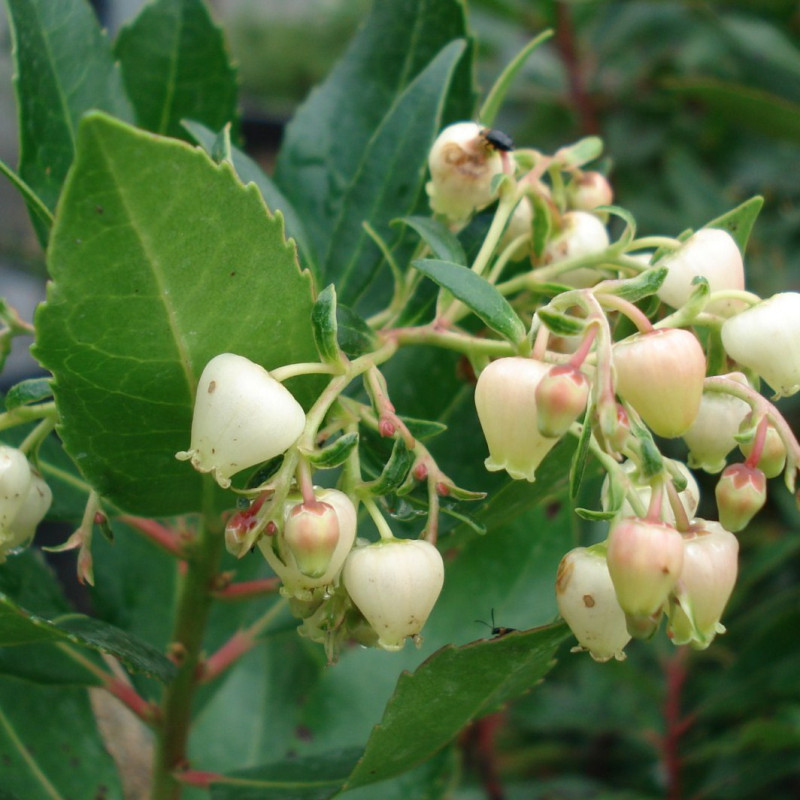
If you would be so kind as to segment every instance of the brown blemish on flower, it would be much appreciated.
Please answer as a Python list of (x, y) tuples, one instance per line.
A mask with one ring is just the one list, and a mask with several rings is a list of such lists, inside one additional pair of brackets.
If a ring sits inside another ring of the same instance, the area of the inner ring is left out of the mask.
[(559, 565), (556, 580), (556, 589), (557, 593), (564, 593), (571, 579), (574, 568), (573, 560), (563, 559)]
[(207, 392), (210, 394), (214, 392), (216, 388), (216, 381), (211, 380), (209, 384)]
[(595, 601), (592, 595), (588, 594), (583, 596), (583, 600), (585, 607), (589, 608), (593, 608), (595, 605)]

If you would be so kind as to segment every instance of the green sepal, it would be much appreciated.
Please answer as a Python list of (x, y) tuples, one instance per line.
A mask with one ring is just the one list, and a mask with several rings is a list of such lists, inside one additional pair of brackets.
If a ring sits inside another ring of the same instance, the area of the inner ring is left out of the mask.
[(319, 294), (313, 306), (311, 316), (314, 340), (321, 359), (325, 363), (333, 364), (342, 363), (342, 356), (338, 342), (338, 331), (336, 291), (334, 285), (330, 284)]
[(359, 442), (359, 435), (354, 431), (341, 436), (329, 445), (323, 448), (311, 451), (301, 450), (305, 458), (315, 467), (319, 469), (330, 469), (339, 466), (345, 462)]
[(569, 482), (570, 499), (574, 501), (577, 497), (583, 480), (589, 453), (592, 431), (592, 427), (588, 420), (590, 420), (594, 409), (590, 405), (587, 409), (578, 444), (573, 454), (570, 467)]
[(463, 265), (467, 264), (467, 258), (463, 247), (458, 239), (442, 221), (433, 218), (420, 216), (409, 216), (395, 220), (392, 224), (401, 223), (413, 229), (428, 246), (434, 255), (439, 259)]
[(419, 259), (412, 262), (412, 265), (467, 306), (488, 326), (515, 345), (520, 344), (526, 337), (525, 327), (513, 308), (498, 290), (482, 277), (461, 265), (450, 262), (432, 259)]
[(487, 492), (466, 490), (454, 484), (446, 484), (448, 491), (447, 497), (455, 500), (469, 502), (477, 501), (485, 499), (487, 496)]
[(630, 302), (635, 303), (646, 297), (656, 294), (666, 277), (669, 270), (665, 267), (657, 267), (644, 271), (635, 277), (623, 282), (613, 290), (613, 294)]
[(549, 241), (552, 229), (552, 216), (548, 202), (541, 194), (535, 192), (530, 198), (533, 211), (532, 226), (532, 236), (531, 241), (533, 254), (536, 259), (540, 259), (544, 253), (547, 242)]
[(339, 347), (349, 358), (354, 358), (375, 350), (378, 344), (378, 338), (374, 331), (362, 317), (348, 306), (337, 303), (336, 315), (337, 319), (337, 336)]
[(627, 209), (614, 205), (604, 205), (594, 209), (599, 212), (606, 212), (618, 217), (626, 223), (622, 233), (617, 240), (612, 246), (612, 250), (625, 250), (635, 238), (636, 230), (636, 222), (634, 217)]
[(390, 456), (379, 477), (373, 481), (363, 484), (362, 488), (375, 496), (380, 496), (395, 491), (404, 483), (415, 460), (414, 452), (409, 450), (402, 439), (398, 438), (395, 443)]
[(423, 441), (428, 440), (446, 431), (448, 426), (446, 424), (436, 421), (400, 416), (400, 420), (404, 423), (414, 438)]
[(37, 403), (51, 398), (53, 394), (51, 386), (51, 378), (37, 378), (27, 379), (20, 382), (11, 387), (5, 397), (5, 408), (7, 412), (22, 406)]
[(552, 310), (553, 309), (542, 308), (537, 311), (536, 314), (544, 325), (553, 333), (560, 336), (572, 336), (582, 334), (585, 330), (586, 321), (577, 319), (573, 316)]
[(632, 431), (638, 440), (640, 448), (641, 461), (640, 466), (641, 477), (646, 481), (661, 473), (664, 467), (664, 462), (661, 454), (653, 439), (652, 435), (646, 427), (638, 425), (632, 418), (631, 423)]

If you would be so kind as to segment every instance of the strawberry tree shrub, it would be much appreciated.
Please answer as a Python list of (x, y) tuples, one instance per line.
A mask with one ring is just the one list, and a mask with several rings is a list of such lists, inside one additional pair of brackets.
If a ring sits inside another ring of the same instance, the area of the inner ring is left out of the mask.
[[(30, 321), (3, 305), (2, 353), (16, 335), (34, 335), (33, 354), (49, 375), (12, 386), (0, 417), (0, 649), (3, 764), (11, 796), (123, 796), (108, 732), (99, 732), (85, 690), (91, 686), (127, 707), (152, 736), (150, 797), (284, 797), (321, 797), (392, 779), (413, 797), (454, 781), (453, 749), (463, 728), (527, 691), (545, 676), (563, 642), (597, 662), (619, 661), (652, 639), (698, 650), (714, 647), (739, 571), (739, 538), (773, 491), (795, 494), (800, 445), (774, 400), (800, 389), (797, 293), (762, 298), (746, 289), (746, 241), (763, 201), (758, 196), (690, 231), (639, 236), (633, 212), (614, 204), (613, 179), (600, 171), (603, 143), (591, 136), (546, 153), (493, 127), (503, 98), (525, 59), (549, 34), (536, 38), (476, 105), (464, 12), (457, 2), (378, 4), (342, 61), (290, 122), (273, 178), (237, 149), (236, 79), (218, 30), (200, 1), (155, 0), (110, 43), (82, 0), (10, 2), (21, 140), (20, 166), (2, 169), (23, 195), (48, 262), (47, 298)], [(69, 520), (75, 530), (58, 550), (74, 551), (79, 580), (90, 586), (96, 615), (73, 614), (35, 546), (36, 527), (45, 518)], [(521, 628), (477, 641), (473, 620), (487, 609), (517, 603)], [(713, 519), (697, 517), (699, 489), (684, 461), (718, 479)], [(583, 477), (603, 473), (604, 490), (581, 507)], [(595, 522), (596, 542), (574, 547), (577, 517)]]

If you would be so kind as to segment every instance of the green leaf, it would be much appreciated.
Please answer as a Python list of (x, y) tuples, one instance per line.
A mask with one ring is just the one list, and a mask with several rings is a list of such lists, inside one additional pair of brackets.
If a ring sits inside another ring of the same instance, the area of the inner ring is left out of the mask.
[(347, 306), (337, 303), (337, 324), (339, 345), (344, 353), (351, 358), (355, 358), (376, 349), (378, 342), (375, 332), (359, 314)]
[[(4, 174), (20, 193), (27, 204), (31, 214), (35, 215), (36, 221), (42, 230), (49, 231), (53, 223), (53, 215), (36, 193), (7, 165), (0, 159), (0, 174)], [(2, 367), (2, 362), (0, 362), (0, 367)]]
[(175, 665), (155, 648), (120, 629), (84, 615), (72, 614), (49, 620), (31, 613), (19, 606), (3, 593), (0, 593), (0, 646), (7, 647), (45, 642), (62, 641), (115, 656), (131, 670), (145, 674), (167, 683), (173, 676), (175, 671)]
[[(285, 220), (287, 236), (293, 238), (297, 244), (302, 265), (311, 270), (313, 274), (318, 274), (317, 257), (313, 250), (303, 223), (293, 206), (287, 198), (264, 172), (258, 164), (241, 150), (232, 145), (231, 154), (233, 166), (243, 184), (254, 183), (258, 188), (269, 210), (273, 212), (280, 212)], [(184, 119), (183, 126), (213, 159), (218, 135), (200, 123)]]
[(743, 255), (744, 255), (749, 238), (756, 220), (764, 203), (764, 198), (760, 196), (754, 196), (730, 211), (711, 221), (704, 226), (708, 228), (719, 228), (725, 230), (732, 235)]
[(530, 41), (514, 58), (505, 68), (496, 80), (483, 103), (480, 110), (479, 119), (485, 125), (491, 127), (515, 78), (530, 56), (541, 44), (553, 36), (553, 30), (546, 30)]
[[(276, 168), (276, 181), (306, 222), (315, 250), (325, 254), (347, 192), (360, 168), (363, 155), (385, 118), (406, 88), (449, 41), (467, 35), (463, 4), (457, 0), (409, 0), (401, 3), (374, 3), (363, 28), (350, 44), (345, 54), (323, 84), (314, 91), (300, 108), (287, 128)], [(468, 118), (471, 111), (471, 86), (459, 86), (454, 95), (461, 103), (445, 121)], [(469, 78), (470, 63), (463, 63), (460, 70)], [(415, 155), (424, 159), (426, 146), (420, 142), (421, 151)], [(392, 218), (408, 213), (398, 209)]]
[(624, 281), (613, 289), (613, 293), (617, 296), (634, 303), (644, 298), (655, 294), (663, 283), (668, 271), (667, 267), (655, 267), (641, 272), (635, 277)]
[(365, 220), (389, 246), (400, 238), (398, 232), (391, 227), (392, 220), (410, 213), (417, 205), (427, 169), (427, 151), (442, 123), (444, 103), (455, 70), (466, 49), (463, 41), (454, 41), (445, 47), (399, 96), (367, 144), (360, 162), (341, 198), (338, 217), (334, 220), (323, 262), (323, 276), (336, 281), (338, 294), (345, 302), (353, 304), (365, 293), (382, 260), (382, 254), (362, 225)]
[(180, 121), (187, 116), (217, 130), (237, 118), (237, 83), (235, 70), (230, 63), (221, 31), (212, 21), (203, 0), (156, 0), (145, 5), (135, 19), (121, 30), (114, 47), (114, 53), (120, 64), (126, 89), (135, 110), (138, 124), (154, 132), (178, 138), (186, 137)]
[(419, 234), (422, 239), (428, 246), (437, 259), (463, 265), (467, 265), (467, 257), (459, 240), (442, 221), (430, 217), (410, 216), (397, 221), (410, 227)]
[(447, 426), (443, 423), (435, 421), (418, 419), (404, 416), (399, 417), (407, 427), (415, 439), (423, 441), (430, 439), (442, 433), (447, 430)]
[(346, 788), (361, 786), (391, 777), (425, 760), (455, 738), (466, 724), (534, 686), (552, 667), (555, 650), (570, 635), (565, 625), (561, 624), (527, 631), (517, 631), (502, 637), (476, 642), (457, 648), (449, 646), (437, 652), (412, 674), (402, 674), (380, 724), (373, 730), (363, 756), (346, 783)]
[(626, 249), (634, 239), (637, 227), (635, 218), (628, 210), (620, 206), (614, 205), (597, 206), (597, 211), (605, 211), (623, 220), (625, 224), (625, 228), (614, 245), (621, 250)]
[(327, 800), (341, 787), (359, 754), (359, 750), (349, 749), (306, 757), (295, 757), (236, 772), (218, 782), (213, 783), (211, 789), (211, 800)]
[(493, 285), (469, 269), (459, 264), (431, 259), (420, 259), (412, 262), (413, 266), (448, 291), (472, 310), (484, 323), (517, 346), (525, 339), (526, 333), (524, 325), (508, 302)]
[(613, 519), (618, 512), (616, 511), (601, 511), (577, 507), (574, 510), (576, 514), (583, 519), (590, 521), (601, 521)]
[[(20, 137), (19, 175), (50, 211), (54, 209), (65, 177), (73, 158), (78, 125), (81, 116), (90, 109), (103, 110), (123, 119), (131, 119), (132, 113), (124, 92), (118, 67), (114, 64), (109, 45), (88, 3), (83, 0), (7, 0), (15, 64), (15, 86), (18, 109)], [(44, 229), (39, 224), (38, 229), (44, 241)], [(35, 210), (31, 208), (33, 220), (38, 223)]]
[[(49, 254), (51, 277), (47, 302), (38, 309), (36, 356), (56, 376), (53, 387), (61, 419), (59, 432), (66, 448), (94, 489), (120, 506), (151, 517), (197, 510), (201, 505), (202, 477), (174, 455), (189, 445), (194, 394), (200, 372), (214, 355), (234, 351), (270, 369), (283, 364), (316, 360), (310, 319), (312, 305), (310, 276), (298, 270), (293, 248), (284, 242), (281, 219), (269, 216), (255, 187), (242, 187), (228, 164), (216, 166), (201, 152), (176, 141), (147, 134), (99, 114), (91, 114), (82, 122), (75, 166), (68, 179)], [(303, 380), (290, 384), (298, 399), (308, 405), (319, 382)]]
[(101, 798), (105, 800), (123, 800), (123, 793), (114, 764), (100, 737), (86, 690), (76, 688), (38, 686), (9, 678), (0, 678), (0, 761), (2, 765), (2, 790), (25, 800), (65, 800), (69, 798)]
[(52, 397), (52, 391), (49, 378), (34, 378), (25, 380), (11, 387), (5, 397), (5, 409), (9, 411), (22, 406), (30, 404), (37, 403)]
[(337, 318), (337, 311), (336, 290), (334, 285), (330, 283), (319, 295), (312, 309), (311, 318), (314, 338), (321, 360), (326, 363), (335, 364), (341, 362), (341, 354), (339, 348), (337, 336), (338, 327)]
[(590, 422), (592, 411), (591, 406), (586, 412), (579, 440), (573, 456), (570, 468), (570, 498), (573, 502), (577, 498), (580, 490), (584, 475), (588, 458), (592, 432), (592, 426)]

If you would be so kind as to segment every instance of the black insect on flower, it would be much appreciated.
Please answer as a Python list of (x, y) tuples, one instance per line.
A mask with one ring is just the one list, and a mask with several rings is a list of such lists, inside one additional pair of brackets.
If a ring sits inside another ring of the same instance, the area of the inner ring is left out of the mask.
[(497, 129), (484, 128), (481, 132), (482, 137), (484, 138), (488, 146), (496, 150), (508, 152), (514, 149), (513, 141), (509, 135)]

